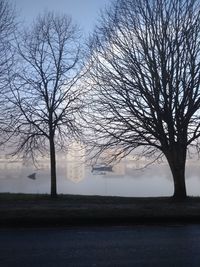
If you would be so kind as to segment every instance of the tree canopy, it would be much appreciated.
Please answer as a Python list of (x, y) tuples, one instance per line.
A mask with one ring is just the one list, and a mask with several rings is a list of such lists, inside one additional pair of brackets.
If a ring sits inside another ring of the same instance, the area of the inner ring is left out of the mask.
[(186, 197), (185, 178), (185, 166), (187, 151), (190, 145), (195, 145), (199, 150), (200, 124), (200, 27), (200, 4), (198, 0), (143, 0), (139, 1), (125, 0), (119, 0), (114, 3), (102, 17), (102, 22), (96, 29), (90, 43), (90, 60), (91, 68), (89, 80), (91, 87), (91, 109), (90, 113), (91, 127), (94, 133), (95, 145), (100, 151), (113, 147), (117, 148), (118, 154), (125, 155), (139, 147), (143, 147), (143, 154), (150, 156), (158, 152), (166, 157), (172, 172), (175, 187), (174, 196), (182, 198)]
[(50, 153), (51, 179), (51, 193), (54, 197), (57, 193), (56, 186), (56, 162), (55, 151), (58, 146), (63, 147), (73, 138), (77, 136), (81, 133), (80, 126), (77, 118), (83, 105), (82, 97), (83, 92), (77, 82), (81, 74), (82, 56), (79, 41), (80, 33), (77, 27), (72, 22), (71, 18), (65, 15), (60, 16), (50, 12), (39, 16), (31, 28), (23, 32), (18, 42), (18, 56), (19, 54), (17, 69), (12, 84), (12, 97), (10, 100), (13, 106), (12, 114), (16, 113), (12, 121), (12, 129), (14, 129), (14, 136), (17, 140), (17, 144), (16, 153), (23, 153), (26, 157), (30, 157), (34, 158), (38, 153)]

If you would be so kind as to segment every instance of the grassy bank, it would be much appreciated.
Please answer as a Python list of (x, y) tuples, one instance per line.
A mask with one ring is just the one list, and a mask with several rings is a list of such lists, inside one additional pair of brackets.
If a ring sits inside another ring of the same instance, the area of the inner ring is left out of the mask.
[(184, 201), (174, 201), (173, 198), (167, 197), (139, 198), (115, 197), (90, 196), (70, 195), (60, 195), (55, 199), (51, 199), (49, 195), (21, 194), (16, 194), (0, 193), (0, 225), (23, 226), (28, 225), (32, 226), (51, 225), (70, 225), (87, 224), (118, 223), (156, 222), (166, 222), (170, 221), (187, 222), (200, 222), (200, 198), (191, 197)]

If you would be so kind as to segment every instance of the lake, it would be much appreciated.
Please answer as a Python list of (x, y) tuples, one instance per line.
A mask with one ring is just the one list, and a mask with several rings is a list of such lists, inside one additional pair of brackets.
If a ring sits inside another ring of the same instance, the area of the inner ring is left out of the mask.
[[(77, 158), (77, 153), (66, 154), (68, 155), (59, 155), (57, 161), (57, 188), (59, 194), (72, 194), (91, 195), (114, 196), (131, 196), (135, 197), (152, 196), (171, 196), (173, 193), (173, 188), (172, 177), (168, 166), (166, 162), (158, 163), (145, 167), (150, 162), (143, 157), (138, 159), (132, 156), (128, 156), (119, 163), (112, 167), (112, 171), (92, 170), (92, 167), (85, 163), (83, 159)], [(39, 168), (37, 168), (31, 163), (25, 163), (19, 160), (15, 160), (1, 156), (0, 161), (0, 168), (1, 172), (0, 177), (0, 192), (25, 193), (50, 193), (50, 183), (49, 160), (46, 158), (41, 158), (38, 160), (39, 164)], [(186, 183), (188, 195), (199, 196), (200, 194), (200, 162), (197, 160), (190, 160), (187, 162), (186, 173)], [(28, 175), (35, 173), (35, 179), (28, 178)]]

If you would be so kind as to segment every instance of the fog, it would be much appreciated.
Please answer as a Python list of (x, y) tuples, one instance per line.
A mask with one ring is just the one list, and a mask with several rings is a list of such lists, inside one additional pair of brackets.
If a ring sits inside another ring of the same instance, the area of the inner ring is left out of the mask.
[[(158, 163), (145, 167), (149, 163), (147, 159), (141, 158), (136, 160), (132, 155), (124, 159), (119, 163), (112, 166), (112, 171), (100, 171), (98, 170), (92, 171), (92, 167), (86, 164), (84, 160), (73, 156), (74, 155), (65, 154), (67, 155), (59, 155), (57, 159), (57, 186), (59, 194), (103, 195), (116, 196), (133, 196), (137, 197), (148, 196), (169, 196), (173, 194), (173, 188), (172, 177), (168, 166), (166, 162)], [(49, 160), (46, 158), (39, 159), (39, 164), (37, 168), (31, 162), (25, 163), (19, 160), (15, 160), (1, 156), (0, 163), (1, 174), (0, 175), (0, 192), (29, 193), (50, 193), (50, 183)], [(190, 160), (187, 162), (186, 173), (187, 194), (196, 196), (200, 195), (200, 162), (197, 160)], [(36, 173), (35, 180), (28, 177), (31, 173)]]

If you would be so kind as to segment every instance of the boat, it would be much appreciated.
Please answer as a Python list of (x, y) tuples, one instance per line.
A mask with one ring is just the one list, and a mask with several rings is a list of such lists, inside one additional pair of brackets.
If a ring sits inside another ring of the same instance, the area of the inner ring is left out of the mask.
[(93, 165), (92, 168), (92, 172), (96, 171), (101, 172), (112, 172), (113, 170), (112, 171), (112, 166), (111, 165), (101, 164), (95, 164), (97, 165)]
[(27, 176), (29, 179), (36, 180), (36, 173), (33, 173)]

